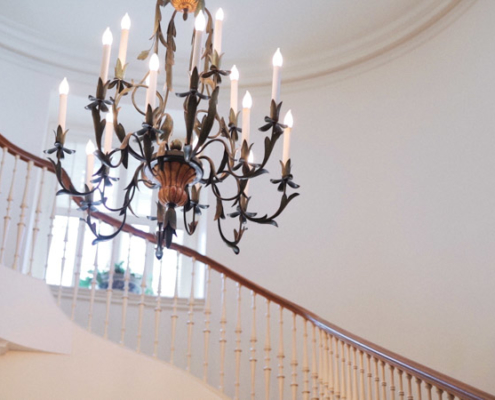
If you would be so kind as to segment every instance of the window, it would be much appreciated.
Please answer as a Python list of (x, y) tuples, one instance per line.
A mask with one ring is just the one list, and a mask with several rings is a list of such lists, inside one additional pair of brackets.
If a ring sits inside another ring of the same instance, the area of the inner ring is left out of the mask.
[[(156, 294), (158, 290), (160, 270), (162, 264), (161, 296), (171, 297), (174, 295), (176, 278), (178, 283), (178, 296), (189, 297), (192, 272), (192, 261), (178, 256), (176, 252), (165, 250), (162, 262), (155, 259), (153, 247), (140, 238), (121, 233), (112, 241), (100, 243), (96, 246), (92, 245), (94, 238), (93, 234), (80, 219), (83, 215), (80, 211), (75, 209), (75, 203), (70, 204), (68, 196), (59, 196), (56, 201), (56, 215), (53, 226), (53, 237), (48, 255), (47, 283), (56, 285), (60, 284), (60, 274), (63, 266), (62, 286), (73, 286), (74, 270), (80, 256), (81, 260), (80, 280), (82, 285), (88, 286), (93, 276), (96, 254), (98, 250), (97, 263), (99, 272), (107, 271), (116, 264), (123, 263), (122, 268), (126, 269), (129, 263), (131, 273), (142, 276), (146, 268), (148, 294)], [(133, 209), (137, 216), (129, 214), (126, 222), (145, 232), (154, 232), (156, 223), (146, 218), (154, 213), (155, 208), (153, 204), (156, 200), (156, 192), (146, 189), (136, 192), (133, 205)], [(72, 133), (68, 138), (67, 147), (77, 150), (75, 155), (65, 160), (64, 167), (71, 177), (76, 188), (81, 188), (85, 181), (85, 148), (87, 137)], [(123, 198), (122, 193), (130, 178), (126, 170), (122, 169), (120, 179), (113, 187), (107, 188), (109, 197), (118, 199), (110, 207), (117, 207)], [(204, 267), (197, 262), (195, 270), (195, 297), (200, 298), (204, 297)], [(184, 245), (185, 236), (183, 230), (178, 228), (176, 242)], [(105, 234), (110, 234), (115, 229), (102, 223), (98, 228)], [(133, 171), (138, 165), (138, 161), (130, 158), (129, 171)], [(82, 245), (82, 252), (77, 252), (78, 244)], [(204, 235), (196, 235), (202, 239)]]

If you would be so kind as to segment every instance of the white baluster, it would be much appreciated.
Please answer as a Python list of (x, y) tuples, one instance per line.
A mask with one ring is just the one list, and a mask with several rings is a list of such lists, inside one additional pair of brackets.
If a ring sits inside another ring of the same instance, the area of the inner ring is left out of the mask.
[[(1, 185), (3, 174), (4, 165), (5, 161), (5, 157), (7, 153), (7, 148), (3, 147), (5, 148), (2, 148), (2, 159), (0, 165), (0, 189), (1, 189)], [(1, 194), (1, 190), (0, 191)]]
[(42, 204), (42, 198), (45, 180), (45, 175), (47, 170), (44, 166), (42, 170), (41, 177), (40, 186), (38, 194), (37, 205), (35, 212), (35, 219), (32, 233), (31, 250), (29, 264), (28, 276), (32, 276), (32, 271), (34, 260), (34, 255), (37, 239), (38, 234), (40, 230), (39, 226)]
[(241, 336), (242, 332), (241, 315), (241, 292), (242, 286), (237, 282), (237, 320), (235, 332), (236, 334), (236, 340), (235, 357), (236, 367), (235, 390), (235, 396), (234, 398), (238, 400), (240, 397), (240, 379), (241, 357), (242, 350), (241, 347)]
[(317, 349), (316, 330), (316, 326), (312, 323), (312, 368), (311, 366), (312, 371), (311, 375), (312, 379), (312, 400), (319, 400), (318, 387), (318, 372), (317, 367), (318, 369), (317, 358)]
[(348, 343), (346, 347), (347, 349), (347, 359), (348, 373), (348, 377), (347, 381), (348, 383), (347, 394), (347, 398), (350, 400), (354, 400), (353, 397), (353, 386), (352, 363), (350, 350), (350, 346)]
[(334, 379), (334, 388), (335, 396), (336, 400), (341, 399), (340, 380), (340, 362), (339, 345), (339, 341), (338, 339), (331, 336), (330, 346), (333, 347), (333, 343), (335, 338), (335, 358)]
[(256, 374), (255, 376), (257, 359), (256, 356), (256, 345), (257, 341), (256, 324), (256, 294), (253, 290), (251, 293), (252, 299), (252, 321), (250, 343), (250, 355), (251, 383), (251, 399), (255, 399), (255, 390)]
[(283, 307), (279, 305), (279, 342), (278, 357), (277, 355), (278, 361), (278, 376), (277, 376), (279, 391), (279, 399), (282, 400), (284, 399), (284, 384), (285, 380), (284, 369), (284, 360), (285, 356), (284, 352), (283, 335)]
[(113, 285), (115, 270), (114, 259), (111, 260), (109, 267), (109, 278), (108, 285), (106, 291), (106, 307), (104, 327), (104, 338), (108, 340), (110, 317), (111, 305), (113, 294)]
[(390, 398), (391, 400), (395, 400), (395, 393), (396, 389), (395, 384), (395, 367), (391, 365), (389, 366), (390, 374)]
[(221, 274), (222, 289), (221, 302), (222, 311), (221, 315), (220, 326), (220, 375), (219, 388), (222, 393), (225, 389), (224, 383), (225, 371), (225, 349), (227, 340), (226, 337), (226, 322), (227, 324), (226, 315), (226, 278), (224, 274)]
[(162, 282), (163, 257), (160, 261), (159, 279), (157, 291), (156, 296), (155, 319), (154, 345), (153, 358), (158, 358), (159, 333), (160, 318), (162, 310), (161, 304)]
[(121, 334), (120, 345), (123, 346), (125, 345), (126, 321), (127, 317), (127, 311), (129, 295), (129, 291), (130, 273), (131, 275), (130, 268), (130, 262), (132, 243), (133, 235), (129, 233), (129, 243), (127, 261), (127, 266), (125, 274), (124, 291), (122, 298), (123, 299), (122, 314)]
[(4, 217), (4, 226), (2, 244), (0, 250), (0, 264), (4, 264), (4, 258), (5, 248), (9, 230), (11, 218), (10, 214), (11, 212), (11, 208), (13, 200), (13, 196), (15, 180), (16, 175), (17, 171), (17, 167), (19, 156), (16, 154), (15, 158), (10, 189), (7, 199), (7, 208), (6, 213)]
[(368, 389), (368, 393), (367, 400), (373, 400), (373, 376), (371, 364), (371, 355), (369, 354), (367, 354), (367, 365)]
[(174, 364), (175, 345), (176, 329), (178, 315), (177, 313), (178, 295), (179, 269), (180, 259), (180, 253), (177, 253), (176, 274), (174, 293), (173, 312), (171, 316), (172, 323), (171, 324), (171, 352), (170, 362), (173, 366)]
[(186, 369), (189, 373), (191, 370), (192, 346), (192, 341), (194, 322), (193, 318), (194, 314), (194, 300), (195, 292), (194, 294), (195, 284), (194, 286), (195, 281), (195, 277), (196, 259), (192, 257), (191, 280), (191, 287), (189, 301), (189, 305), (187, 327), (188, 332), (187, 357), (187, 365)]
[(291, 362), (292, 372), (292, 379), (291, 386), (292, 396), (292, 400), (297, 400), (298, 383), (297, 376), (297, 369), (298, 365), (297, 356), (297, 322), (296, 315), (297, 314), (293, 313), (292, 339), (292, 358)]
[[(79, 222), (76, 249), (76, 261), (74, 271), (74, 282), (71, 316), (71, 320), (74, 322), (77, 303), (79, 287), (82, 261), (83, 253), (84, 241), (84, 237), (86, 225), (84, 220), (80, 218)], [(50, 230), (51, 232), (53, 228), (53, 223)]]
[(382, 380), (381, 386), (382, 384), (382, 394), (383, 400), (387, 400), (387, 384), (385, 368), (385, 362), (381, 360), (381, 364)]
[(92, 279), (91, 284), (90, 299), (88, 317), (88, 330), (90, 333), (92, 329), (92, 325), (94, 310), (94, 306), (96, 290), (98, 270), (98, 253), (99, 247), (100, 246), (96, 245), (96, 249), (94, 263), (94, 267)]
[(203, 379), (206, 383), (208, 380), (208, 374), (209, 352), (209, 337), (211, 332), (210, 327), (211, 305), (211, 298), (210, 294), (211, 284), (211, 267), (209, 266), (207, 267), (206, 288), (206, 302), (204, 312), (205, 319), (204, 337), (204, 352), (203, 375)]
[(69, 241), (69, 233), (70, 221), (72, 206), (72, 199), (69, 199), (69, 205), (67, 219), (66, 227), (65, 231), (64, 240), (63, 253), (61, 263), (61, 268), (59, 284), (57, 300), (57, 303), (60, 307), (61, 301), (63, 282), (63, 277), (65, 269), (66, 259), (67, 245)]
[(380, 380), (378, 366), (378, 359), (376, 358), (374, 358), (374, 362), (375, 380), (375, 392), (376, 400), (380, 400)]
[(52, 209), (51, 211), (50, 218), (50, 222), (49, 229), (47, 237), (47, 251), (45, 265), (43, 279), (46, 280), (48, 266), (50, 250), (53, 237), (54, 219), (55, 221), (56, 210), (57, 196), (55, 195), (53, 199)]
[(341, 395), (341, 399), (347, 399), (347, 393), (346, 374), (346, 362), (345, 343), (342, 341), (340, 341), (341, 347)]
[(326, 332), (322, 331), (322, 336), (324, 344), (324, 357), (323, 355), (324, 363), (324, 379), (325, 395), (325, 399), (329, 400), (330, 398), (331, 400), (330, 382), (331, 374), (330, 376), (329, 357), (329, 352), (328, 335)]
[[(140, 287), (141, 287), (138, 316), (138, 324), (137, 343), (136, 352), (141, 353), (142, 332), (143, 324), (143, 320), (145, 304), (145, 298), (147, 287), (147, 272), (148, 250), (149, 242), (145, 241), (146, 248), (145, 251), (145, 258), (143, 271), (141, 283)], [(162, 272), (162, 261), (160, 261), (160, 275)], [(161, 276), (160, 278), (160, 284), (161, 282)]]
[(324, 342), (322, 338), (322, 333), (321, 329), (318, 328), (317, 332), (319, 332), (317, 336), (319, 340), (319, 355), (318, 372), (319, 390), (320, 396), (319, 398), (323, 400), (323, 399), (325, 395), (325, 387), (324, 383), (326, 374), (325, 372), (324, 365)]
[(265, 344), (264, 348), (265, 356), (264, 360), (265, 360), (264, 372), (265, 384), (265, 400), (269, 400), (270, 398), (271, 369), (271, 341), (270, 318), (270, 300), (266, 299), (266, 303), (267, 309), (265, 316), (266, 316), (266, 329)]
[(28, 208), (27, 201), (27, 197), (29, 190), (31, 177), (31, 173), (33, 165), (33, 161), (29, 161), (27, 165), (27, 169), (24, 190), (21, 205), (20, 204), (21, 211), (18, 224), (17, 225), (18, 229), (17, 234), (15, 251), (14, 256), (13, 269), (17, 271), (18, 267), (21, 247), (23, 242), (24, 232), (26, 225), (25, 221), (26, 215), (26, 209)]
[(353, 399), (355, 400), (359, 400), (358, 375), (358, 366), (356, 354), (357, 350), (355, 347), (352, 347), (353, 355)]
[(364, 357), (364, 353), (361, 349), (359, 353), (360, 359), (360, 395), (359, 399), (365, 400), (366, 399), (365, 386), (365, 372)]
[(303, 392), (302, 392), (304, 400), (309, 400), (310, 395), (309, 382), (309, 374), (310, 370), (309, 366), (308, 343), (308, 334), (307, 325), (308, 321), (304, 319), (304, 329), (303, 336), (304, 340), (303, 351), (303, 365), (302, 369), (303, 373)]

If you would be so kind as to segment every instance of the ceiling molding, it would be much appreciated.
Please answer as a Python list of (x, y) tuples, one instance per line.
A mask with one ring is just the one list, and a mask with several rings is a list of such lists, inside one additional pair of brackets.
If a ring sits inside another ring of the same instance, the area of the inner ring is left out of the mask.
[[(410, 12), (370, 35), (358, 39), (344, 46), (329, 49), (295, 60), (290, 60), (284, 69), (284, 84), (302, 84), (307, 85), (310, 80), (314, 86), (322, 78), (331, 75), (346, 75), (355, 71), (373, 67), (377, 64), (391, 59), (399, 53), (415, 47), (429, 38), (433, 37), (447, 25), (464, 13), (467, 9), (478, 0), (450, 0), (438, 2), (421, 2)], [(54, 77), (70, 76), (71, 82), (94, 86), (94, 82), (99, 70), (98, 59), (88, 60), (72, 49), (58, 47), (31, 29), (0, 16), (0, 58)], [(271, 83), (270, 66), (253, 59), (252, 64), (247, 64), (250, 73), (243, 76), (243, 86), (254, 88), (268, 87)], [(144, 63), (136, 62), (129, 65), (128, 76), (140, 77), (145, 69)], [(186, 61), (177, 59), (176, 69), (185, 68)]]

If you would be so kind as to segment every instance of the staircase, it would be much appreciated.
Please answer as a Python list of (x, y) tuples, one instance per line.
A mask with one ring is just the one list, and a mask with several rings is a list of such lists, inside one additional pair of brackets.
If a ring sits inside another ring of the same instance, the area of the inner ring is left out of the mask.
[[(160, 263), (159, 274), (174, 270), (173, 295), (162, 297), (162, 278), (155, 294), (149, 294), (149, 278), (144, 270), (139, 293), (131, 293), (129, 262), (125, 274), (123, 291), (114, 289), (112, 284), (113, 268), (109, 268), (110, 283), (107, 289), (97, 289), (99, 264), (96, 259), (89, 288), (80, 288), (82, 244), (78, 242), (76, 248), (76, 263), (70, 286), (62, 285), (65, 252), (61, 263), (60, 284), (49, 286), (55, 300), (69, 318), (85, 329), (84, 335), (79, 327), (76, 336), (89, 342), (96, 339), (90, 332), (109, 340), (134, 351), (165, 362), (167, 367), (180, 368), (218, 391), (218, 395), (236, 399), (334, 399), (339, 400), (488, 399), (495, 400), (493, 396), (391, 352), (337, 327), (305, 309), (261, 287), (213, 260), (187, 247), (173, 244), (174, 263)], [(47, 255), (53, 236), (55, 177), (50, 163), (19, 148), (0, 135), (1, 158), (0, 171), (0, 187), (7, 187), (9, 191), (0, 193), (0, 202), (3, 224), (0, 228), (0, 263), (32, 279), (45, 280), (48, 266)], [(129, 237), (129, 255), (137, 240), (148, 249), (153, 249), (156, 240), (154, 235), (126, 225), (123, 230)], [(184, 265), (189, 265), (189, 289), (186, 297), (179, 289), (184, 274), (176, 273)], [(98, 213), (93, 216), (109, 229), (120, 226), (120, 222), (105, 214)], [(84, 222), (79, 222), (79, 230), (84, 231)], [(23, 194), (19, 199), (14, 198), (16, 193)], [(167, 371), (160, 362), (159, 370)]]

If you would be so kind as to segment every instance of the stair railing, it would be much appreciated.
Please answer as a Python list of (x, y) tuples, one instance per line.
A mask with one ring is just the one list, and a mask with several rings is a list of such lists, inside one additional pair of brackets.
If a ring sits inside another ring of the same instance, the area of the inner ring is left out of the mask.
[[(72, 286), (53, 288), (55, 297), (72, 319), (94, 332), (156, 358), (167, 361), (185, 369), (232, 398), (366, 400), (431, 400), (476, 399), (495, 400), (493, 396), (385, 349), (340, 328), (298, 305), (271, 292), (195, 250), (176, 244), (172, 245), (178, 260), (175, 265), (160, 265), (160, 279), (164, 268), (175, 269), (174, 295), (169, 298), (162, 297), (162, 278), (155, 295), (146, 294), (148, 278), (143, 276), (140, 294), (129, 293), (130, 270), (127, 266), (124, 289), (118, 293), (112, 289), (112, 267), (109, 271), (110, 281), (107, 290), (97, 290), (98, 257), (95, 258), (91, 288), (82, 290), (79, 286), (83, 243), (77, 243), (77, 253)], [(48, 185), (53, 168), (50, 163), (21, 149), (0, 135), (0, 206), (5, 208), (0, 241), (0, 262), (31, 276), (37, 263), (43, 264), (41, 278), (45, 278), (47, 251), (51, 243), (55, 205), (42, 215), (42, 199), (48, 197), (52, 205), (55, 185)], [(179, 262), (181, 258), (191, 261), (189, 296), (179, 296)], [(126, 225), (122, 231), (130, 237), (145, 241), (146, 246), (155, 246), (155, 236)], [(203, 299), (196, 298), (195, 274), (205, 273)], [(118, 228), (120, 223), (107, 214), (97, 213), (93, 216), (103, 224)], [(45, 244), (39, 245), (42, 227), (46, 236)], [(14, 197), (15, 193), (22, 193), (18, 202)], [(79, 229), (85, 230), (84, 222), (80, 222)], [(129, 239), (129, 257), (132, 250)], [(21, 209), (15, 216), (16, 206)], [(12, 168), (8, 175), (6, 167)]]

